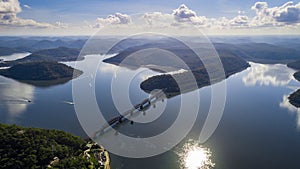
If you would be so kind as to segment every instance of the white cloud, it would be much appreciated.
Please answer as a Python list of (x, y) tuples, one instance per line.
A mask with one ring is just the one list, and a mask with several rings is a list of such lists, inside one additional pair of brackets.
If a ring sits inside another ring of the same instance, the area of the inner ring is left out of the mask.
[(296, 30), (300, 27), (299, 18), (299, 9), (300, 3), (296, 4), (289, 2), (281, 6), (270, 8), (267, 2), (256, 2), (251, 8), (255, 15), (250, 17), (250, 13), (241, 10), (237, 11), (238, 14), (234, 17), (230, 18), (226, 17), (215, 18), (211, 18), (204, 16), (198, 16), (196, 12), (189, 8), (184, 4), (169, 12), (171, 13), (155, 12), (145, 13), (139, 16), (117, 13), (104, 18), (98, 18), (95, 23), (90, 27), (97, 28), (107, 25), (115, 25), (118, 29), (121, 25), (125, 25), (129, 28), (142, 30), (147, 28), (164, 31), (168, 28), (184, 30), (188, 31), (195, 28), (190, 27), (199, 28), (206, 33), (210, 34), (210, 32), (218, 33), (222, 32), (226, 33), (233, 32), (238, 34), (249, 33), (249, 31), (260, 33), (266, 33), (263, 31), (268, 31), (268, 33), (280, 32), (284, 31), (289, 32), (297, 32)]
[(240, 10), (239, 9), (238, 14), (245, 14), (246, 12), (242, 10)]
[[(51, 24), (37, 21), (30, 19), (24, 19), (19, 17), (18, 14), (23, 11), (18, 0), (0, 0), (0, 28), (4, 29), (8, 32), (14, 32), (8, 29), (12, 27), (29, 27), (29, 29), (36, 28), (50, 28), (45, 30), (51, 33), (68, 34), (72, 33), (79, 34), (83, 32), (89, 34), (94, 31), (93, 28), (107, 27), (108, 34), (118, 34), (116, 33), (127, 34), (123, 32), (119, 32), (120, 28), (127, 28), (128, 32), (137, 32), (133, 29), (142, 30), (157, 30), (163, 32), (170, 28), (175, 30), (186, 31), (188, 35), (191, 29), (199, 28), (206, 34), (259, 34), (265, 34), (267, 32), (271, 34), (292, 34), (290, 33), (299, 34), (300, 22), (300, 3), (287, 2), (285, 4), (273, 7), (269, 7), (268, 2), (256, 2), (251, 8), (252, 12), (239, 10), (235, 10), (236, 16), (232, 17), (226, 17), (212, 18), (205, 16), (199, 16), (197, 12), (183, 4), (167, 13), (162, 12), (158, 12), (145, 13), (138, 16), (119, 13), (97, 18), (94, 22), (86, 24), (78, 25), (68, 25), (62, 22), (58, 22)], [(53, 28), (68, 28), (68, 31), (62, 31), (59, 29), (55, 32)], [(22, 8), (30, 8), (30, 6), (24, 4)], [(41, 30), (40, 33), (44, 33)]]
[(68, 28), (69, 26), (69, 25), (59, 21), (57, 21), (56, 23), (55, 21), (55, 25), (54, 23), (55, 27), (64, 28)]
[(256, 12), (256, 15), (253, 19), (253, 23), (252, 21), (253, 26), (283, 26), (287, 24), (296, 24), (300, 22), (300, 2), (297, 4), (295, 4), (291, 1), (290, 1), (278, 7), (274, 7), (270, 8), (267, 2), (257, 2), (250, 8)]
[(0, 0), (0, 25), (10, 27), (28, 27), (45, 28), (54, 27), (54, 26), (48, 23), (40, 22), (30, 19), (23, 19), (18, 17), (17, 14), (21, 12), (22, 10), (20, 6), (20, 4), (18, 0)]
[(24, 4), (26, 5), (23, 5), (24, 8), (31, 9), (31, 6)]
[(143, 15), (143, 19), (145, 20), (147, 24), (152, 25), (161, 25), (170, 24), (174, 19), (172, 15), (171, 14), (167, 14), (160, 12), (154, 12), (150, 13), (146, 13)]
[(178, 7), (180, 8), (175, 9), (172, 14), (177, 22), (189, 22), (198, 25), (203, 25), (207, 23), (207, 18), (204, 16), (197, 16), (196, 12), (193, 12), (195, 11), (189, 9), (186, 5), (183, 4)]
[(243, 15), (239, 15), (234, 18), (230, 20), (229, 21), (229, 25), (231, 26), (246, 27), (249, 25), (249, 20), (248, 16)]
[(94, 27), (98, 28), (105, 25), (112, 25), (110, 24), (117, 25), (127, 24), (131, 23), (131, 17), (128, 15), (127, 14), (115, 13), (114, 15), (110, 15), (105, 18), (97, 18), (96, 21), (96, 25)]
[(0, 14), (13, 13), (17, 13), (21, 12), (21, 10), (20, 5), (18, 0), (0, 0)]
[(31, 19), (23, 19), (16, 16), (16, 14), (12, 13), (8, 14), (0, 14), (0, 25), (12, 27), (30, 27), (43, 28), (47, 28), (54, 27), (54, 26), (48, 23), (38, 22)]

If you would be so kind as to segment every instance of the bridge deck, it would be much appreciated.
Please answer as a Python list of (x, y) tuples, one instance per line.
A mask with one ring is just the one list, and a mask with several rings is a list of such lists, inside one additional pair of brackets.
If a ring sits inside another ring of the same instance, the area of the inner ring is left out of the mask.
[(159, 90), (159, 91), (153, 94), (148, 98), (144, 99), (143, 101), (133, 106), (133, 108), (120, 114), (119, 116), (114, 117), (110, 120), (104, 125), (103, 125), (101, 129), (95, 133), (95, 136), (104, 132), (107, 128), (115, 126), (119, 124), (128, 119), (128, 117), (133, 115), (134, 114), (138, 112), (144, 111), (147, 107), (147, 103), (148, 104), (152, 105), (151, 104), (156, 102), (160, 100), (158, 99), (163, 99), (164, 95), (164, 94), (163, 90)]

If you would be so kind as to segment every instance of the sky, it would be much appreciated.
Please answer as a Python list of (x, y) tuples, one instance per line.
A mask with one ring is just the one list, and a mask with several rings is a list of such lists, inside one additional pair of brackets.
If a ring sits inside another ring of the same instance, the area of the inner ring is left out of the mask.
[(187, 33), (191, 27), (196, 28), (205, 34), (212, 35), (264, 35), (275, 34), (300, 35), (300, 1), (272, 0), (259, 1), (255, 0), (150, 0), (89, 0), (85, 1), (81, 0), (0, 0), (0, 35), (10, 36), (19, 35), (92, 35), (102, 30), (104, 34), (118, 34), (127, 30), (141, 31), (142, 30), (157, 30), (155, 31), (170, 29), (170, 30), (185, 29)]

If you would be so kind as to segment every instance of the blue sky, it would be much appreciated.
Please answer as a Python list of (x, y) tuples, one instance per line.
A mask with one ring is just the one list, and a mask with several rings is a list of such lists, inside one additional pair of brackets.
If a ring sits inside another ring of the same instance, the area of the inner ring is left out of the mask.
[[(65, 1), (57, 0), (19, 0), (22, 5), (26, 4), (32, 7), (30, 10), (25, 10), (19, 15), (21, 16), (39, 19), (43, 19), (55, 21), (58, 18), (46, 16), (44, 15), (53, 14), (61, 17), (61, 19), (76, 21), (78, 21), (77, 18), (88, 20), (92, 20), (98, 17), (104, 17), (110, 14), (113, 14), (117, 12), (129, 14), (160, 11), (161, 12), (170, 12), (174, 9), (176, 9), (179, 5), (184, 4), (189, 7), (193, 10), (197, 12), (198, 15), (204, 15), (210, 17), (219, 17), (223, 16), (230, 17), (236, 15), (239, 10), (248, 12), (252, 12), (250, 8), (257, 0), (184, 0), (186, 1), (180, 0), (90, 0), (86, 1), (80, 0), (63, 0)], [(271, 6), (278, 6), (283, 4), (287, 2), (286, 0), (263, 0)], [(70, 17), (71, 14), (75, 17)]]
[[(264, 16), (256, 16), (261, 14), (250, 8), (258, 1), (256, 0), (150, 0), (86, 0), (88, 1), (79, 0), (7, 0), (12, 2), (14, 1), (18, 2), (21, 9), (14, 11), (10, 11), (9, 15), (14, 16), (8, 18), (13, 18), (16, 16), (18, 20), (4, 21), (0, 26), (1, 34), (8, 34), (12, 33), (11, 27), (13, 27), (16, 23), (15, 29), (21, 34), (23, 26), (33, 34), (35, 30), (31, 28), (36, 24), (39, 27), (46, 27), (55, 26), (70, 27), (77, 28), (81, 26), (86, 27), (86, 33), (88, 31), (87, 27), (100, 27), (101, 25), (97, 23), (97, 18), (100, 18), (101, 24), (106, 22), (105, 18), (109, 15), (120, 13), (131, 17), (137, 14), (142, 15), (146, 13), (157, 12), (172, 15), (173, 11), (174, 10), (178, 9), (181, 4), (185, 4), (186, 8), (182, 11), (195, 13), (197, 17), (204, 16), (211, 25), (215, 25), (217, 20), (221, 22), (228, 22), (227, 25), (236, 25), (243, 29), (251, 27), (254, 23), (253, 20), (262, 17), (259, 19), (265, 20)], [(283, 0), (262, 0), (267, 3), (267, 8), (270, 8), (269, 11), (274, 11), (276, 7), (280, 7), (289, 1)], [(270, 19), (270, 23), (260, 24), (259, 26), (264, 27), (271, 24), (277, 28), (285, 24), (291, 29), (291, 23), (283, 22), (271, 23), (271, 18), (266, 19)], [(295, 1), (291, 7), (297, 10), (299, 19), (292, 24), (297, 26), (300, 19), (300, 3)], [(182, 23), (187, 21), (191, 21), (191, 18), (175, 18), (178, 22)], [(280, 11), (272, 18), (278, 21), (280, 20), (276, 18), (284, 12)], [(197, 24), (199, 27), (200, 18), (193, 17), (192, 22), (197, 19)], [(48, 31), (43, 30), (39, 30), (39, 32), (44, 33)], [(1, 11), (0, 17), (5, 12)], [(113, 16), (116, 20), (119, 16)], [(4, 2), (0, 0), (0, 5)], [(226, 21), (221, 19), (226, 17)], [(117, 23), (115, 21), (109, 21), (110, 22)], [(169, 17), (165, 15), (161, 17)], [(288, 13), (289, 16), (293, 14)], [(297, 32), (295, 29), (293, 33)], [(17, 4), (11, 3), (13, 5)]]

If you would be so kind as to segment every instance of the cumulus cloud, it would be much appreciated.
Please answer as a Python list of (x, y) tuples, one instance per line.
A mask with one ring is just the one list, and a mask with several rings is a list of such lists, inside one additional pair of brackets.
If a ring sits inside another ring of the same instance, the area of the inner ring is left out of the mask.
[(21, 12), (21, 8), (18, 0), (0, 0), (0, 14), (13, 13), (17, 13)]
[(94, 27), (98, 28), (105, 25), (111, 24), (118, 25), (127, 24), (131, 23), (131, 17), (128, 15), (127, 14), (115, 13), (114, 15), (110, 15), (105, 18), (97, 18), (96, 21), (96, 25)]
[[(190, 9), (184, 4), (183, 4), (178, 7), (178, 8), (173, 10), (171, 14), (167, 14), (159, 12), (147, 13), (143, 16), (148, 24), (153, 25), (158, 22), (156, 21), (158, 20), (163, 21), (163, 24), (169, 23), (170, 25), (175, 26), (181, 26), (185, 23), (189, 23), (199, 27), (206, 28), (216, 27), (217, 28), (229, 28), (238, 27), (236, 28), (244, 27), (248, 27), (250, 24), (251, 19), (247, 16), (243, 15), (239, 15), (231, 19), (225, 17), (217, 18), (219, 19), (213, 18), (208, 18), (204, 16), (198, 16), (196, 12)], [(245, 12), (240, 10), (239, 14), (244, 14)], [(157, 23), (162, 24), (162, 21)]]
[(12, 13), (10, 14), (0, 14), (0, 25), (8, 26), (13, 27), (32, 27), (43, 28), (47, 28), (54, 27), (54, 26), (48, 23), (38, 22), (31, 19), (23, 19), (16, 16), (16, 14)]
[(173, 21), (173, 16), (171, 14), (167, 14), (160, 12), (154, 12), (150, 13), (146, 13), (143, 15), (143, 19), (145, 20), (147, 24), (152, 25), (156, 25), (167, 24)]
[(153, 28), (175, 27), (176, 28), (190, 28), (189, 23), (199, 28), (203, 28), (207, 30), (211, 29), (215, 30), (226, 29), (228, 30), (233, 29), (246, 29), (266, 27), (274, 27), (279, 28), (284, 26), (289, 27), (298, 27), (300, 24), (300, 3), (296, 4), (292, 2), (288, 2), (280, 6), (276, 7), (269, 7), (268, 2), (256, 2), (251, 8), (255, 14), (254, 16), (246, 15), (249, 14), (244, 11), (239, 10), (237, 16), (230, 18), (226, 17), (214, 18), (209, 18), (205, 16), (198, 16), (196, 12), (189, 8), (184, 4), (173, 10), (169, 13), (157, 12), (146, 13), (138, 18), (144, 20), (141, 22), (134, 17), (132, 17), (126, 14), (117, 13), (109, 16), (105, 18), (97, 18), (96, 24), (91, 27), (97, 28), (101, 27), (105, 25), (125, 25), (130, 23), (133, 25), (141, 27), (150, 25)]
[(278, 7), (269, 7), (267, 2), (257, 2), (253, 5), (251, 9), (255, 11), (256, 15), (253, 19), (253, 26), (257, 25), (258, 26), (281, 26), (287, 24), (292, 24), (299, 23), (300, 21), (300, 2), (297, 4), (295, 4), (291, 1), (290, 1)]
[(18, 17), (17, 14), (21, 12), (22, 10), (20, 6), (20, 4), (18, 0), (0, 0), (0, 25), (12, 27), (30, 27), (45, 28), (54, 27), (54, 26), (48, 23), (38, 22), (34, 20), (30, 19), (23, 19)]
[(248, 16), (243, 15), (239, 15), (229, 21), (230, 26), (238, 26), (242, 27), (244, 26), (248, 26), (249, 22), (249, 20)]
[(250, 8), (257, 14), (253, 17), (245, 16), (245, 11), (238, 11), (238, 16), (231, 18), (222, 17), (218, 18), (208, 18), (204, 16), (197, 16), (196, 12), (190, 9), (184, 4), (180, 5), (179, 8), (175, 9), (172, 14), (177, 22), (187, 22), (192, 23), (197, 26), (198, 25), (202, 25), (205, 27), (210, 27), (212, 26), (218, 28), (247, 28), (270, 27), (278, 27), (290, 25), (296, 25), (300, 23), (300, 2), (295, 4), (291, 1), (280, 6), (274, 7), (269, 7), (268, 2), (257, 2)]
[(199, 25), (203, 25), (206, 24), (207, 20), (208, 19), (204, 16), (197, 16), (196, 12), (193, 12), (195, 11), (189, 9), (186, 5), (183, 4), (178, 7), (180, 8), (175, 9), (172, 14), (174, 17), (176, 21), (181, 22), (188, 22)]

